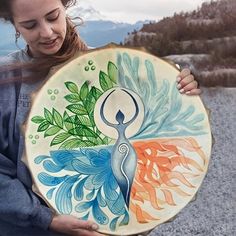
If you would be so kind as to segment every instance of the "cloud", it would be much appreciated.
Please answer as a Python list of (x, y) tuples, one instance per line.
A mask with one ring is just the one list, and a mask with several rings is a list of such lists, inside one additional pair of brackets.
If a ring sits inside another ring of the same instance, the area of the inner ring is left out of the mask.
[(85, 1), (93, 6), (97, 10), (109, 18), (120, 22), (124, 21), (134, 22), (138, 20), (152, 19), (157, 20), (162, 18), (166, 16), (170, 16), (177, 12), (185, 11), (183, 12), (195, 10), (203, 2), (206, 0), (132, 0), (120, 0), (116, 1), (106, 0), (80, 0), (81, 3)]

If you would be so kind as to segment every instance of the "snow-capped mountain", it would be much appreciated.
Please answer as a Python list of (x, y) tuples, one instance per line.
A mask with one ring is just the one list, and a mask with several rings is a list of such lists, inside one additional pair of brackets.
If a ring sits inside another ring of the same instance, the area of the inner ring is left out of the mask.
[(74, 18), (79, 17), (84, 21), (91, 21), (106, 20), (106, 17), (103, 15), (98, 11), (94, 9), (89, 2), (85, 1), (79, 1), (76, 5), (72, 6), (69, 9), (68, 7), (67, 13), (70, 17)]
[(67, 13), (71, 16), (72, 20), (74, 17), (74, 22), (79, 25), (78, 30), (80, 35), (89, 46), (96, 47), (103, 46), (111, 42), (118, 43), (123, 42), (128, 33), (141, 28), (144, 22), (138, 22), (134, 24), (117, 22), (112, 21), (108, 19), (105, 15), (101, 14), (98, 10), (94, 9), (88, 1), (79, 1), (79, 3), (72, 7), (67, 10)]

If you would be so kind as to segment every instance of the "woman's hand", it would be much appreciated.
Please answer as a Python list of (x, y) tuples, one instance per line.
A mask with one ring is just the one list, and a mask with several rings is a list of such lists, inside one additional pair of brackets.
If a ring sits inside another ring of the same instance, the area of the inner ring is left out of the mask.
[(178, 88), (180, 93), (188, 95), (198, 95), (202, 92), (201, 91), (198, 87), (198, 83), (194, 78), (194, 77), (191, 73), (189, 69), (183, 69), (177, 77), (177, 88)]
[(78, 220), (76, 217), (68, 215), (57, 215), (55, 216), (54, 216), (51, 223), (49, 227), (50, 230), (55, 231), (59, 233), (61, 233), (72, 236), (82, 236), (80, 235), (87, 236), (101, 236), (103, 235), (95, 231), (98, 229), (98, 225), (90, 221), (88, 221)]

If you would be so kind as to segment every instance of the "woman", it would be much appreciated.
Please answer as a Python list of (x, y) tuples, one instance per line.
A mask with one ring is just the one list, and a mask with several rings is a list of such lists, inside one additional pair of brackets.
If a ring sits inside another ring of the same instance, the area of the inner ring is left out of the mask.
[[(24, 121), (29, 108), (30, 101), (29, 94), (40, 85), (52, 67), (66, 61), (75, 55), (78, 51), (87, 50), (86, 46), (81, 40), (77, 34), (70, 20), (66, 15), (66, 8), (75, 2), (70, 0), (1, 0), (0, 5), (0, 17), (12, 22), (16, 30), (16, 40), (21, 34), (27, 44), (26, 49), (14, 53), (3, 59), (0, 73), (0, 157), (0, 235), (4, 236), (13, 235), (21, 236), (36, 235), (40, 236), (55, 235), (70, 235), (97, 236), (102, 234), (97, 233), (98, 226), (94, 223), (89, 221), (82, 221), (72, 216), (64, 215), (55, 215), (46, 205), (43, 200), (34, 194), (31, 189), (32, 183), (30, 175), (28, 170), (21, 160), (23, 148), (23, 139), (20, 133), (19, 128)], [(188, 69), (184, 69), (177, 78), (177, 86), (181, 93), (193, 95), (200, 93), (196, 82)], [(7, 67), (2, 65), (11, 65)]]

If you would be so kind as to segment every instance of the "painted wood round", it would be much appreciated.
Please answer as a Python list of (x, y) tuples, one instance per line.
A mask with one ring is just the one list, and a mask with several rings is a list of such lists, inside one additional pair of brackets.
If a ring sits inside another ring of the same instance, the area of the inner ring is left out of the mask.
[(57, 213), (72, 215), (85, 220), (94, 220), (100, 226), (100, 232), (112, 235), (131, 235), (150, 230), (173, 217), (191, 201), (200, 186), (207, 171), (210, 155), (212, 142), (208, 116), (199, 96), (191, 96), (181, 95), (176, 88), (176, 77), (179, 72), (174, 66), (146, 52), (140, 50), (117, 47), (109, 47), (101, 49), (90, 51), (77, 57), (55, 72), (34, 95), (30, 112), (25, 125), (26, 161), (31, 172), (36, 190)]

